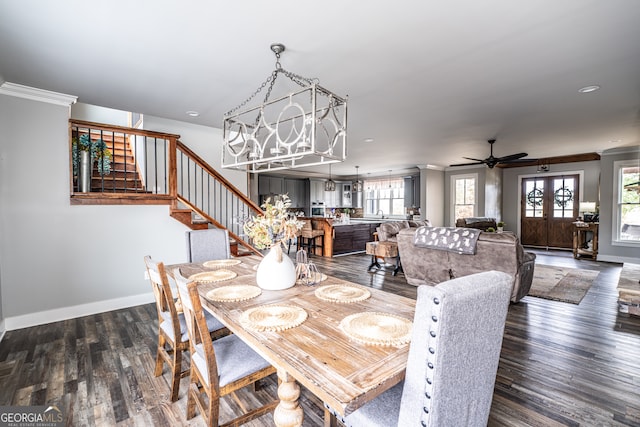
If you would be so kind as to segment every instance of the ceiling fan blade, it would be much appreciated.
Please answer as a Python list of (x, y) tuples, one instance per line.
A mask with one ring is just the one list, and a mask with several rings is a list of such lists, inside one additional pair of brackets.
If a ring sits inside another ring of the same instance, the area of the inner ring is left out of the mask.
[(516, 153), (518, 154), (514, 154), (502, 157), (497, 158), (496, 161), (502, 163), (520, 159), (527, 156), (529, 154), (525, 153)]
[(484, 162), (487, 160), (485, 159), (486, 160), (473, 158), (466, 157), (462, 157), (468, 160), (470, 160), (483, 163)]
[(449, 165), (450, 167), (457, 166), (461, 166), (478, 165), (486, 163), (483, 161), (477, 161), (479, 162), (467, 163), (457, 164), (453, 164)]

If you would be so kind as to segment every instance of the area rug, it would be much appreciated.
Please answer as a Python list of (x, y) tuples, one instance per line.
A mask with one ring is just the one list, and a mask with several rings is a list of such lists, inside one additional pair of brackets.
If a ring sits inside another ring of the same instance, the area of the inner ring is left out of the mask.
[(532, 284), (528, 294), (530, 296), (575, 304), (579, 304), (591, 286), (594, 280), (598, 276), (598, 271), (551, 266), (536, 264), (534, 270), (534, 276)]

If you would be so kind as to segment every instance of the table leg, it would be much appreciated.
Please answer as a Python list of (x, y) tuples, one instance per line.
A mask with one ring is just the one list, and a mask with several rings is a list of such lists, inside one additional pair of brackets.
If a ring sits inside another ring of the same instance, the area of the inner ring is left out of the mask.
[(277, 373), (280, 383), (278, 387), (278, 396), (280, 401), (274, 412), (274, 421), (277, 427), (301, 427), (304, 417), (303, 409), (299, 406), (298, 399), (300, 395), (300, 388), (295, 379), (286, 372), (279, 369)]
[(374, 266), (378, 268), (378, 269), (381, 268), (380, 264), (378, 263), (376, 255), (372, 255), (372, 258), (371, 263), (367, 269), (367, 271), (370, 271)]
[(402, 271), (402, 267), (400, 263), (400, 258), (398, 255), (396, 258), (396, 265), (394, 270), (393, 271), (392, 275), (395, 276), (396, 276), (399, 271)]

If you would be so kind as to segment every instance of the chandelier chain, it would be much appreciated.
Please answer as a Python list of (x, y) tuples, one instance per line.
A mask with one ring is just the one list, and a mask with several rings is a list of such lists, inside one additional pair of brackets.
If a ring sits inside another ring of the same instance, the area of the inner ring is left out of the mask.
[[(269, 86), (266, 94), (263, 103), (267, 103), (269, 99), (276, 80), (279, 73), (283, 73), (287, 77), (295, 83), (302, 87), (308, 86), (314, 83), (319, 83), (319, 78), (307, 78), (292, 72), (286, 70), (281, 66), (279, 53), (275, 53), (276, 58), (275, 69), (259, 87), (246, 99), (240, 104), (234, 108), (226, 112), (224, 116), (229, 116), (245, 106), (262, 91), (265, 87)], [(259, 114), (257, 121), (259, 121)]]

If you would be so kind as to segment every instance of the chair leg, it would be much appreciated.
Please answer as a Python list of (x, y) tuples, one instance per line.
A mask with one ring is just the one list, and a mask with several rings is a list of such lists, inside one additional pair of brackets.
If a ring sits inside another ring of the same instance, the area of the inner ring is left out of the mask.
[(165, 341), (163, 337), (160, 335), (158, 339), (158, 343), (156, 359), (156, 363), (155, 367), (154, 374), (157, 377), (161, 375), (162, 375), (163, 367), (164, 359), (163, 361), (162, 353), (164, 350)]
[(189, 396), (187, 398), (186, 417), (188, 420), (193, 418), (195, 415), (196, 399), (198, 399), (199, 392), (197, 385), (194, 381), (194, 374), (191, 370), (191, 378), (187, 395)]
[(172, 373), (173, 376), (171, 386), (171, 401), (174, 402), (178, 400), (179, 389), (181, 377), (182, 369), (182, 351), (180, 350), (174, 349)]

